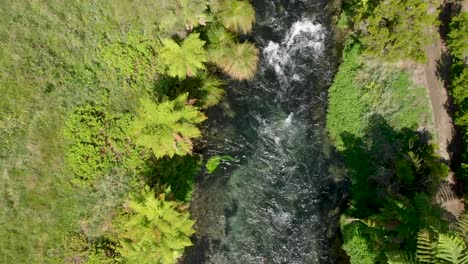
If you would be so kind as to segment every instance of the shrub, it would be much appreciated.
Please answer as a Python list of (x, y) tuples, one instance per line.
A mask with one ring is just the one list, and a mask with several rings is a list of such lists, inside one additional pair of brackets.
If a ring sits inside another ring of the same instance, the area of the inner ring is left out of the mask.
[(64, 133), (69, 141), (69, 146), (67, 150), (66, 157), (67, 163), (78, 179), (85, 181), (89, 181), (102, 174), (109, 171), (112, 167), (120, 165), (130, 170), (136, 170), (139, 164), (139, 150), (133, 145), (131, 140), (127, 134), (130, 124), (131, 118), (129, 115), (113, 115), (108, 112), (102, 107), (94, 107), (89, 105), (77, 109), (69, 118), (66, 124)]

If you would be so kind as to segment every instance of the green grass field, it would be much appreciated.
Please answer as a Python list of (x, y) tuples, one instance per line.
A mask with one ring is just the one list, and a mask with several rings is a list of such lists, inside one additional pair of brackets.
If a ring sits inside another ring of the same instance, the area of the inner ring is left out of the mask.
[(327, 119), (327, 128), (338, 149), (343, 151), (342, 133), (348, 133), (357, 137), (362, 137), (369, 126), (373, 116), (382, 116), (392, 128), (397, 129), (407, 128), (414, 130), (422, 128), (430, 130), (432, 126), (432, 114), (429, 106), (430, 102), (425, 88), (412, 83), (408, 73), (395, 67), (387, 65), (382, 67), (378, 61), (373, 61), (361, 55), (359, 44), (348, 45), (343, 57), (343, 61), (332, 85), (329, 90), (329, 103)]
[(65, 164), (66, 141), (63, 134), (63, 127), (72, 107), (87, 103), (98, 103), (107, 105), (111, 108), (126, 108), (135, 98), (135, 92), (115, 84), (120, 82), (96, 60), (100, 55), (100, 46), (104, 43), (119, 40), (126, 31), (131, 29), (131, 23), (123, 25), (110, 19), (102, 1), (35, 1), (7, 1), (0, 2), (0, 132), (0, 173), (2, 178), (0, 190), (2, 197), (0, 201), (0, 263), (48, 263), (47, 256), (53, 256), (54, 252), (69, 231), (78, 230), (92, 221), (90, 212), (104, 210), (97, 216), (99, 224), (105, 223), (105, 215), (111, 214), (113, 208), (120, 203), (125, 192), (120, 181), (102, 181), (108, 188), (99, 192), (92, 186), (73, 185), (69, 181), (74, 177)]

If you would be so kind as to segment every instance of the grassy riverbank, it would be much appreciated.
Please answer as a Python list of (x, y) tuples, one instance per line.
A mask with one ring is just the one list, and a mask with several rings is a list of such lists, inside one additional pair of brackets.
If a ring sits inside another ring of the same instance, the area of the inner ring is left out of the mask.
[[(160, 258), (166, 263), (174, 263), (189, 244), (188, 236), (194, 232), (187, 211), (193, 187), (193, 177), (203, 164), (202, 157), (196, 153), (196, 138), (200, 136), (198, 125), (205, 119), (202, 110), (218, 103), (223, 95), (222, 81), (215, 76), (222, 71), (236, 79), (250, 78), (256, 70), (257, 50), (251, 43), (238, 41), (236, 34), (250, 32), (255, 16), (250, 3), (243, 1), (210, 1), (211, 7), (204, 1), (119, 1), (50, 1), (3, 1), (0, 5), (0, 127), (1, 208), (0, 263), (111, 263), (117, 261), (136, 263), (157, 262)], [(151, 238), (133, 235), (142, 231), (160, 234)], [(164, 219), (151, 219), (155, 211), (160, 212)], [(240, 8), (243, 13), (234, 13)]]
[[(342, 214), (341, 227), (344, 242), (343, 247), (350, 258), (350, 263), (408, 263), (411, 259), (435, 261), (442, 256), (464, 256), (467, 240), (458, 230), (467, 230), (462, 216), (459, 229), (449, 228), (447, 215), (439, 205), (432, 203), (442, 181), (448, 174), (448, 168), (436, 153), (430, 103), (426, 89), (412, 83), (409, 73), (397, 67), (397, 62), (407, 61), (422, 62), (426, 59), (424, 49), (432, 37), (427, 29), (436, 26), (437, 12), (434, 7), (440, 3), (430, 3), (423, 1), (349, 1), (344, 1), (342, 14), (337, 25), (348, 34), (349, 39), (343, 51), (343, 61), (329, 91), (329, 106), (327, 118), (327, 128), (336, 147), (344, 157), (351, 185), (351, 196), (348, 209)], [(444, 251), (448, 243), (458, 243), (459, 247), (452, 252)], [(421, 250), (428, 243), (433, 243), (429, 250)], [(402, 13), (396, 10), (408, 10)]]

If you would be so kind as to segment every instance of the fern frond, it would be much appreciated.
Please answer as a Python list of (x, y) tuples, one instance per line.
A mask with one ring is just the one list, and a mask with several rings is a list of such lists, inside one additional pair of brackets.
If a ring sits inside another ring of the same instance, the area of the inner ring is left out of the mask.
[(385, 252), (385, 254), (388, 260), (387, 264), (415, 264), (417, 263), (414, 258), (414, 255), (411, 254), (403, 251), (388, 251), (390, 252)]
[(201, 133), (196, 125), (207, 119), (196, 107), (186, 104), (188, 94), (183, 94), (174, 100), (164, 102), (157, 104), (146, 98), (141, 100), (141, 106), (138, 112), (138, 115), (133, 122), (133, 133), (135, 137), (135, 143), (141, 146), (152, 150), (155, 157), (160, 159), (164, 156), (185, 155), (191, 152), (192, 146), (191, 139), (201, 136)]
[(168, 75), (174, 77), (178, 77), (182, 79), (185, 79), (187, 75), (192, 76), (196, 75), (197, 71), (200, 69), (205, 69), (204, 62), (206, 62), (206, 52), (204, 48), (205, 41), (199, 39), (199, 33), (193, 33), (186, 38), (181, 45), (177, 44), (173, 39), (165, 39), (161, 40), (162, 46), (158, 51), (159, 53), (159, 60), (162, 67), (166, 69)]
[(435, 247), (435, 246), (432, 240), (428, 231), (424, 229), (419, 232), (418, 233), (417, 245), (416, 258), (419, 263), (434, 263)]
[(436, 256), (440, 261), (445, 262), (456, 264), (468, 264), (468, 251), (466, 245), (463, 240), (463, 239), (457, 236), (451, 235), (439, 234), (439, 240), (437, 245), (437, 249)]
[(465, 243), (468, 243), (468, 212), (466, 212), (459, 217), (457, 225), (456, 230), (460, 236), (464, 238)]
[(142, 201), (137, 201), (133, 200), (129, 203), (133, 213), (124, 218), (119, 225), (120, 232), (119, 236), (120, 240), (120, 247), (116, 250), (130, 263), (137, 263), (141, 264), (160, 263), (175, 264), (183, 252), (184, 248), (191, 245), (190, 237), (194, 232), (193, 227), (194, 221), (190, 220), (188, 212), (178, 212), (180, 204), (172, 201), (165, 201), (164, 198), (156, 198), (152, 191), (146, 191)]

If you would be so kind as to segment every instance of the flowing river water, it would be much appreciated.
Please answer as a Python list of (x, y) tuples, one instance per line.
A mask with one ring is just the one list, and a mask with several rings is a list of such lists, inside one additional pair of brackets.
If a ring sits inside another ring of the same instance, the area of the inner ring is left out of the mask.
[(327, 91), (337, 67), (335, 48), (331, 33), (329, 3), (322, 0), (310, 0), (270, 1), (253, 1), (257, 14), (257, 20), (251, 40), (260, 48), (260, 61), (258, 73), (252, 81), (228, 84), (225, 102), (208, 111), (206, 155), (230, 155), (237, 160), (223, 163), (214, 174), (199, 174), (191, 210), (197, 231), (193, 247), (189, 248), (183, 262), (192, 264), (201, 263), (230, 264), (243, 263), (337, 263), (336, 243), (339, 208), (345, 192), (344, 173), (326, 136), (325, 125), (327, 98)]

